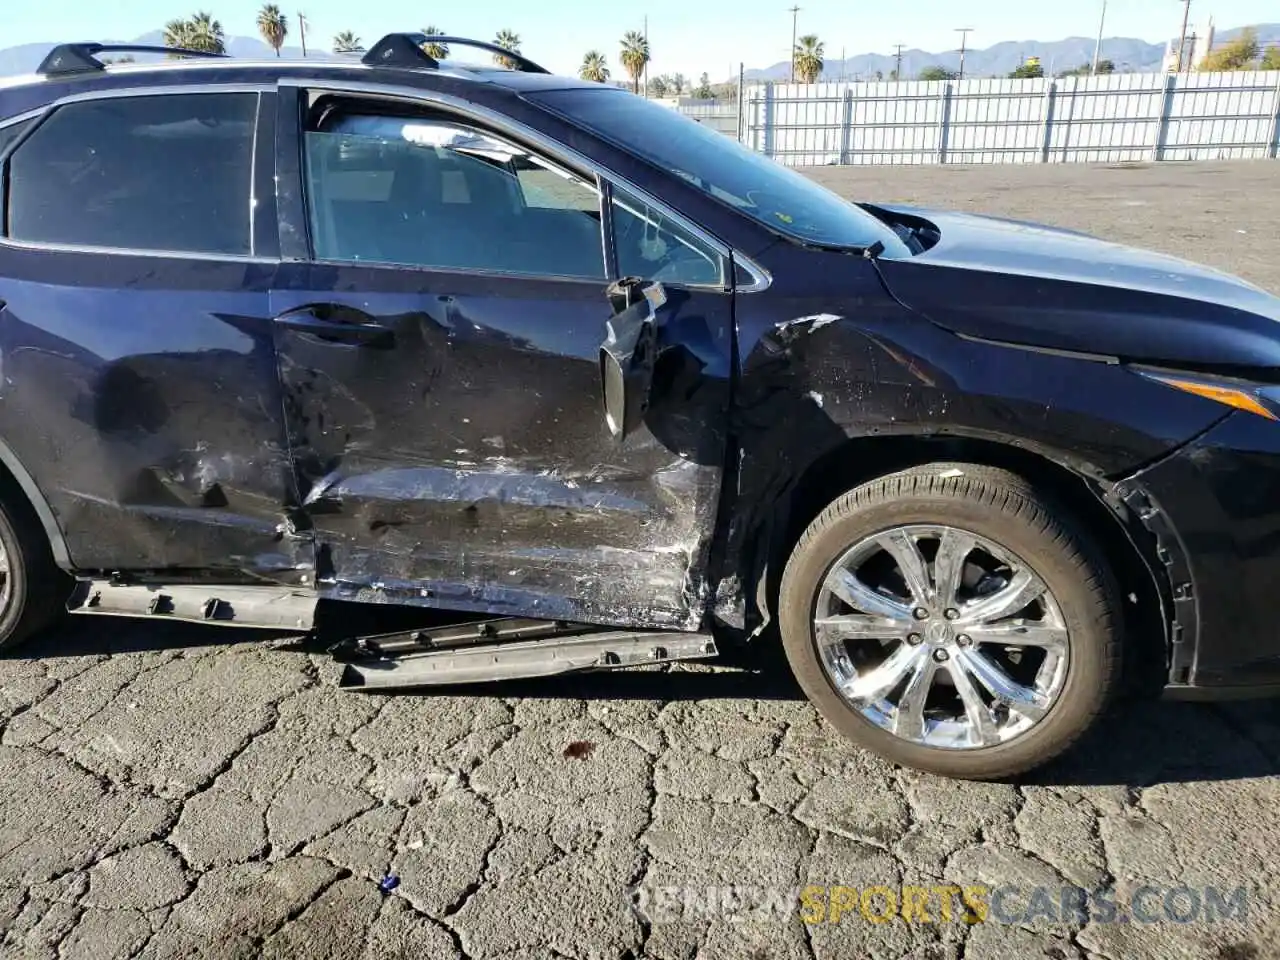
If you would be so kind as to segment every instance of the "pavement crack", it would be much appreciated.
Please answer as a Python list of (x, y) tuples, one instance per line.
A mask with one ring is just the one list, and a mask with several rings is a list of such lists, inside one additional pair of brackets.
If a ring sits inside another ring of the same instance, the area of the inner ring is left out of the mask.
[[(805, 825), (810, 835), (810, 843), (806, 855), (798, 862), (796, 879), (798, 886), (803, 887), (804, 883), (817, 851), (817, 847), (820, 837), (819, 831)], [(815, 960), (817, 956), (812, 934), (812, 925), (801, 920), (801, 926), (805, 944), (809, 957)]]
[[(33, 710), (34, 714), (55, 728), (38, 742), (42, 744), (56, 733), (73, 734), (77, 733), (111, 706), (133, 685), (148, 674), (155, 672), (172, 663), (177, 659), (176, 654), (161, 658), (158, 662), (141, 666), (130, 676), (118, 684), (107, 696), (103, 697), (101, 705), (69, 726), (59, 722), (58, 718), (47, 716), (39, 710)], [(94, 669), (92, 668), (58, 682), (59, 688), (68, 680), (80, 677)], [(113, 654), (93, 667), (110, 663), (114, 658)], [(40, 698), (41, 702), (48, 699), (54, 691), (50, 691), (45, 697)]]
[(63, 947), (65, 942), (76, 930), (80, 922), (86, 913), (86, 909), (81, 907), (76, 907), (76, 911), (72, 920), (67, 928), (57, 940), (54, 946), (54, 956), (60, 959), (63, 955)]
[[(379, 806), (378, 802), (370, 796), (368, 805), (364, 806), (320, 834), (297, 842), (282, 856), (282, 860), (301, 854), (309, 846), (323, 841), (333, 836)], [(267, 840), (268, 854), (274, 848), (268, 836)]]
[(497, 825), (497, 829), (494, 839), (487, 846), (482, 856), (480, 868), (476, 880), (466, 886), (462, 892), (443, 912), (443, 918), (452, 917), (461, 911), (475, 894), (488, 882), (488, 873), (490, 869), (492, 856), (506, 835), (506, 827), (489, 798), (473, 788), (467, 773), (463, 771), (460, 775), (463, 787), (477, 799), (493, 817)]
[(417, 917), (426, 923), (443, 931), (450, 938), (457, 953), (464, 960), (471, 960), (471, 956), (465, 947), (461, 935), (450, 925), (416, 907), (408, 897), (399, 896), (398, 899)]
[(336, 867), (336, 874), (318, 888), (314, 894), (303, 903), (292, 908), (285, 916), (282, 921), (270, 930), (255, 938), (252, 955), (261, 957), (263, 945), (291, 923), (298, 919), (309, 908), (316, 903), (333, 887), (340, 882), (351, 877), (351, 872), (345, 868)]
[[(647, 760), (647, 775), (645, 783), (646, 798), (647, 802), (645, 823), (636, 836), (637, 859), (635, 868), (628, 880), (626, 888), (630, 896), (647, 874), (652, 860), (652, 853), (645, 836), (652, 827), (656, 819), (656, 805), (658, 794), (656, 779), (658, 756), (645, 753)], [(645, 957), (652, 930), (652, 924), (642, 910), (633, 910), (640, 928), (641, 936), (638, 956)]]
[(212, 788), (221, 777), (232, 769), (237, 761), (256, 741), (277, 729), (283, 717), (282, 708), (288, 701), (315, 687), (319, 681), (313, 670), (306, 684), (275, 701), (270, 702), (266, 705), (270, 712), (267, 720), (255, 729), (250, 731), (222, 762), (187, 794), (181, 798), (182, 805)]
[(1091, 814), (1088, 818), (1088, 835), (1100, 853), (1101, 865), (1103, 876), (1101, 886), (1113, 889), (1118, 881), (1111, 859), (1110, 851), (1102, 835), (1102, 817), (1100, 812), (1094, 804), (1087, 804)]

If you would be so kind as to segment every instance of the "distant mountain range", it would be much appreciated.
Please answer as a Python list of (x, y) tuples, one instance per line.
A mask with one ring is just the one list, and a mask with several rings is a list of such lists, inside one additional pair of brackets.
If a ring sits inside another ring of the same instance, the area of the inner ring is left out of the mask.
[[(1096, 38), (1072, 37), (1055, 42), (1027, 41), (1006, 41), (984, 49), (967, 49), (965, 56), (966, 77), (1006, 76), (1029, 57), (1039, 57), (1046, 73), (1056, 73), (1092, 62)], [(1121, 72), (1152, 72), (1160, 70), (1167, 45), (1134, 38), (1111, 37), (1103, 40), (1101, 57), (1112, 61)], [(839, 60), (841, 51), (828, 41), (825, 46), (824, 80), (874, 76), (878, 71), (888, 78), (897, 65), (896, 55), (864, 54)], [(917, 49), (903, 49), (902, 72), (904, 78), (913, 78), (927, 67), (936, 66), (951, 70), (958, 69), (959, 50), (932, 53)], [(747, 69), (744, 74), (747, 80), (785, 80), (789, 76), (790, 64), (784, 61), (762, 69)], [(1280, 23), (1255, 25), (1261, 46), (1280, 43)], [(1214, 47), (1238, 37), (1244, 28), (1215, 31)]]
[[(1054, 42), (1029, 41), (999, 43), (991, 47), (966, 50), (965, 74), (972, 77), (1007, 75), (1028, 57), (1038, 56), (1047, 73), (1063, 71), (1092, 61), (1095, 39), (1073, 37)], [(1103, 40), (1102, 56), (1114, 62), (1118, 70), (1126, 72), (1159, 71), (1166, 45), (1133, 38), (1112, 37)], [(878, 71), (887, 77), (896, 67), (895, 55), (864, 54), (838, 60), (839, 50), (827, 41), (824, 80), (874, 76)], [(35, 43), (0, 49), (0, 76), (32, 72), (53, 44)], [(954, 70), (958, 65), (958, 50), (932, 53), (917, 49), (903, 50), (902, 61), (903, 76), (911, 78), (927, 67), (936, 66)], [(268, 58), (274, 55), (270, 47), (256, 37), (235, 36), (226, 38), (228, 54), (245, 58)], [(763, 69), (749, 69), (744, 72), (747, 80), (786, 79), (791, 66), (785, 60)], [(1262, 45), (1280, 44), (1280, 23), (1255, 25)], [(162, 46), (163, 32), (156, 30), (126, 42)], [(325, 38), (317, 47), (308, 46), (308, 56), (318, 59), (333, 59)], [(1237, 37), (1243, 28), (1217, 32), (1215, 46)], [(281, 57), (293, 59), (302, 57), (301, 46), (287, 46), (281, 50)], [(139, 54), (138, 60), (149, 59)]]

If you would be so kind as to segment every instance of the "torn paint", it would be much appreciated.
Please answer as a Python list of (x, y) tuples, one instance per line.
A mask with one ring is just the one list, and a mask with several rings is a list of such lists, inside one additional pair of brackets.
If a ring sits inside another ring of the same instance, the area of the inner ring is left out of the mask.
[(447, 300), (419, 295), (405, 276), (358, 267), (297, 270), (302, 277), (294, 288), (274, 294), (273, 310), (282, 313), (316, 299), (344, 299), (351, 288), (361, 290), (361, 312), (387, 329), (393, 349), (355, 349), (288, 328), (277, 338), (287, 431), (303, 507), (315, 529), (319, 588), (325, 596), (423, 604), (514, 616), (550, 616), (621, 625), (696, 628), (705, 614), (707, 547), (714, 529), (725, 452), (732, 339), (729, 301), (710, 293), (672, 295), (666, 306), (648, 413), (642, 428), (620, 444), (611, 437), (602, 413), (598, 354), (610, 306), (602, 288), (530, 285), (524, 296), (491, 296), (483, 278), (458, 275)]
[(838, 315), (827, 313), (818, 313), (776, 323), (775, 328), (780, 331), (785, 331), (796, 327), (808, 325), (808, 332), (813, 333), (825, 326), (843, 318)]

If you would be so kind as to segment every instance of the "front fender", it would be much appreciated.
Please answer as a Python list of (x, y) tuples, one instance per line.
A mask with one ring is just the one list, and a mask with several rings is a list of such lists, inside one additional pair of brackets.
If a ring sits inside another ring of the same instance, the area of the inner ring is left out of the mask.
[(950, 438), (985, 441), (1023, 450), (1104, 485), (1156, 462), (1213, 425), (1228, 413), (1222, 406), (1139, 377), (1121, 365), (1052, 352), (1011, 347), (961, 338), (898, 306), (881, 302), (873, 312), (863, 303), (796, 303), (794, 318), (762, 326), (743, 362), (733, 424), (739, 447), (736, 493), (730, 506), (722, 589), (717, 592), (717, 614), (734, 623), (737, 585), (757, 583), (767, 558), (759, 545), (778, 522), (778, 508), (812, 472), (833, 461), (832, 454), (856, 440), (868, 459), (844, 485), (839, 478), (824, 478), (824, 489), (845, 489), (895, 468), (887, 456), (883, 469), (875, 462), (876, 438)]

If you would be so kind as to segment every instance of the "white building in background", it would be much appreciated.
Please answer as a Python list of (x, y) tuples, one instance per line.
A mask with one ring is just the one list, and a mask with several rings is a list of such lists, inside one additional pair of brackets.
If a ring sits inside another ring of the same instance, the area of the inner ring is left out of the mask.
[(1194, 70), (1210, 51), (1213, 45), (1215, 28), (1211, 17), (1207, 25), (1198, 28), (1189, 26), (1185, 46), (1189, 60), (1184, 64), (1179, 64), (1179, 47), (1180, 37), (1174, 37), (1168, 42), (1162, 64), (1162, 71), (1167, 73), (1181, 70)]

